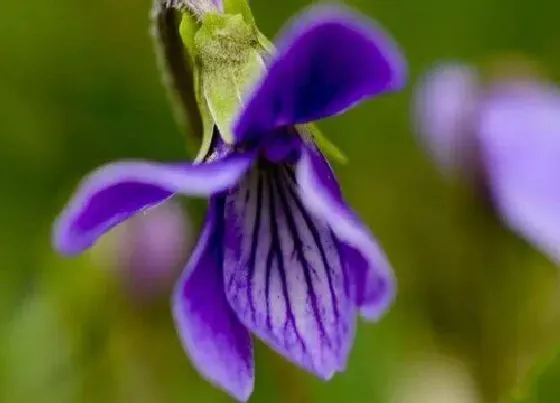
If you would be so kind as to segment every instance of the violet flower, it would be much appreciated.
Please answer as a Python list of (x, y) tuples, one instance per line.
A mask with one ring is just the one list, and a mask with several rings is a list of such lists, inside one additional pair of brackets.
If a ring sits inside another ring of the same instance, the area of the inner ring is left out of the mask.
[(340, 114), (364, 99), (401, 88), (405, 78), (404, 63), (394, 44), (372, 23), (339, 8), (319, 8), (302, 15), (284, 33), (266, 71), (246, 100), (233, 128), (234, 145), (223, 144), (216, 128), (210, 153), (198, 164), (179, 163), (119, 162), (102, 167), (85, 179), (56, 224), (54, 234), (56, 249), (65, 254), (79, 254), (115, 225), (178, 194), (210, 197), (210, 207), (199, 241), (176, 287), (173, 299), (173, 313), (184, 348), (198, 370), (207, 379), (239, 400), (247, 400), (254, 387), (252, 333), (292, 362), (324, 379), (344, 369), (353, 340), (357, 313), (370, 320), (377, 320), (394, 298), (394, 278), (387, 259), (367, 228), (345, 203), (330, 166), (301, 125), (319, 119)]
[(458, 63), (449, 63), (429, 71), (420, 83), (416, 91), (414, 109), (416, 129), (426, 149), (444, 174), (450, 176), (457, 174), (467, 176), (472, 166), (472, 151), (474, 147), (474, 138), (472, 125), (476, 122), (476, 110), (479, 98), (478, 77), (475, 69)]
[(130, 219), (115, 228), (113, 240), (110, 246), (110, 255), (114, 260), (112, 264), (123, 286), (129, 295), (142, 302), (156, 298), (169, 291), (178, 273), (192, 249), (195, 240), (190, 218), (174, 199), (151, 208), (148, 212), (135, 215)]
[[(470, 175), (480, 172), (474, 179), (478, 187), (488, 191), (494, 208), (508, 227), (553, 259), (556, 263), (560, 263), (560, 194), (557, 190), (560, 186), (560, 90), (552, 85), (526, 76), (508, 78), (492, 82), (486, 86), (480, 85), (477, 71), (471, 68), (445, 64), (435, 69), (424, 82), (420, 92), (417, 105), (421, 106), (419, 116), (423, 128), (436, 126), (432, 123), (437, 115), (438, 130), (424, 130), (422, 139), (435, 154), (445, 155), (457, 173)], [(449, 102), (455, 105), (450, 113)]]

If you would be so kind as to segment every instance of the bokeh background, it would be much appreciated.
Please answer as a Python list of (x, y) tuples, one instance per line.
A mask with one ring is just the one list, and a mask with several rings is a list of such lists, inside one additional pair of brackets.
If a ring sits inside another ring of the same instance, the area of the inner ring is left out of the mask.
[[(150, 0), (48, 1), (4, 1), (0, 18), (0, 268), (0, 403), (124, 402), (131, 403), (228, 402), (229, 398), (200, 379), (183, 353), (175, 333), (169, 309), (169, 292), (197, 234), (204, 210), (204, 202), (184, 202), (184, 249), (172, 268), (134, 270), (134, 259), (124, 257), (119, 234), (112, 234), (100, 246), (77, 258), (61, 258), (50, 248), (51, 224), (82, 176), (103, 163), (128, 157), (174, 162), (185, 158), (185, 141), (175, 123), (155, 63), (149, 29)], [(560, 82), (559, 3), (551, 0), (516, 1), (504, 0), (359, 0), (344, 2), (379, 20), (401, 46), (411, 66), (407, 90), (366, 103), (342, 116), (322, 122), (319, 127), (350, 157), (350, 164), (335, 166), (348, 200), (373, 229), (393, 263), (399, 282), (398, 302), (377, 326), (361, 323), (347, 371), (324, 384), (292, 366), (262, 345), (257, 345), (257, 380), (252, 402), (495, 403), (512, 393), (518, 384), (525, 384), (531, 368), (551, 355), (560, 340), (560, 287), (557, 267), (502, 226), (481, 200), (461, 184), (444, 179), (418, 145), (411, 121), (411, 101), (418, 76), (440, 59), (456, 59), (481, 65), (512, 52), (533, 59), (555, 82)], [(302, 0), (252, 1), (260, 29), (272, 38), (288, 18), (310, 3)], [(534, 402), (560, 402), (560, 372), (547, 371), (546, 388)]]

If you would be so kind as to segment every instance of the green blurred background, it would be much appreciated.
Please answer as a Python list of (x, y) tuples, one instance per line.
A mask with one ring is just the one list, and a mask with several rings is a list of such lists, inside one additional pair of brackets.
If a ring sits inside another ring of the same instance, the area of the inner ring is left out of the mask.
[[(142, 158), (173, 162), (185, 158), (184, 140), (175, 124), (156, 67), (149, 30), (150, 0), (109, 0), (87, 1), (58, 0), (47, 2), (4, 1), (0, 18), (0, 223), (0, 402), (125, 402), (129, 403), (226, 402), (230, 399), (199, 378), (181, 349), (168, 309), (172, 278), (156, 298), (132, 296), (115, 269), (102, 258), (112, 248), (97, 248), (78, 258), (64, 259), (51, 250), (50, 226), (82, 176), (101, 164), (121, 158)], [(559, 3), (553, 1), (469, 0), (358, 0), (345, 2), (378, 20), (402, 47), (410, 65), (410, 82), (405, 92), (370, 101), (344, 115), (319, 124), (350, 158), (349, 165), (335, 166), (349, 201), (373, 229), (393, 263), (399, 280), (398, 302), (379, 325), (360, 324), (348, 371), (326, 384), (293, 367), (264, 346), (257, 345), (257, 380), (252, 402), (494, 403), (512, 391), (534, 364), (560, 343), (560, 296), (557, 270), (549, 261), (506, 230), (468, 189), (444, 180), (417, 145), (410, 121), (410, 104), (416, 77), (440, 58), (484, 63), (509, 52), (520, 52), (540, 63), (552, 79), (560, 82)], [(309, 3), (302, 0), (254, 1), (253, 10), (262, 31), (272, 38), (287, 19)], [(560, 370), (549, 375), (547, 391), (536, 402), (560, 402)], [(195, 226), (200, 223), (202, 203), (188, 203)]]

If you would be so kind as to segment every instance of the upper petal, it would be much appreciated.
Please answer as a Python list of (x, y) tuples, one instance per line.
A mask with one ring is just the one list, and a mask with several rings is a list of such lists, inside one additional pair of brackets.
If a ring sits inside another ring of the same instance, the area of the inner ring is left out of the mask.
[(491, 191), (498, 210), (507, 224), (516, 232), (527, 239), (557, 262), (560, 263), (560, 90), (541, 84), (527, 83), (508, 84), (495, 89), (491, 95), (482, 106), (479, 137)]
[(55, 223), (53, 236), (55, 247), (63, 254), (77, 254), (88, 248), (103, 234), (116, 225), (134, 214), (160, 203), (176, 193), (191, 195), (204, 196), (222, 191), (235, 185), (240, 177), (252, 163), (254, 157), (250, 154), (232, 156), (212, 163), (196, 165), (184, 164), (160, 164), (144, 162), (123, 162), (110, 164), (100, 168), (83, 180), (78, 190)]
[(297, 181), (302, 200), (309, 211), (329, 225), (339, 242), (339, 246), (351, 281), (350, 293), (361, 308), (362, 315), (369, 319), (377, 319), (387, 309), (394, 299), (395, 289), (395, 280), (389, 263), (384, 253), (372, 236), (370, 232), (343, 200), (340, 188), (326, 159), (312, 146), (308, 146), (303, 149), (301, 158), (296, 167)]
[(354, 334), (355, 314), (354, 305), (347, 295), (346, 290), (348, 280), (342, 266), (335, 239), (327, 225), (311, 216), (304, 207), (297, 192), (293, 171), (287, 167), (270, 165), (265, 168), (253, 170), (237, 190), (227, 196), (224, 278), (228, 300), (242, 322), (263, 340), (290, 360), (323, 378), (327, 379), (345, 367)]
[(202, 376), (240, 401), (246, 401), (252, 392), (254, 383), (254, 366), (252, 342), (250, 335), (230, 307), (224, 293), (222, 268), (223, 256), (222, 244), (223, 230), (223, 202), (215, 199), (211, 204), (210, 210), (202, 234), (189, 262), (176, 286), (173, 298), (173, 313), (177, 328), (183, 347)]
[(382, 31), (376, 24), (344, 8), (323, 6), (314, 8), (298, 17), (282, 35), (278, 45), (278, 50), (267, 72), (251, 94), (234, 127), (234, 137), (237, 142), (248, 140), (279, 126), (301, 124), (341, 113), (365, 98), (402, 87), (405, 79), (405, 63), (395, 44)]

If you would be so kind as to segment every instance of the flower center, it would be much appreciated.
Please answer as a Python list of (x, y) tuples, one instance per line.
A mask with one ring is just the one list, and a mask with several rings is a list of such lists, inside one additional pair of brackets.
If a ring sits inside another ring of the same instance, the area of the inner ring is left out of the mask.
[(264, 144), (261, 147), (261, 156), (268, 161), (276, 164), (281, 163), (292, 163), (296, 162), (300, 155), (302, 141), (295, 128), (291, 127), (283, 127), (265, 136)]

